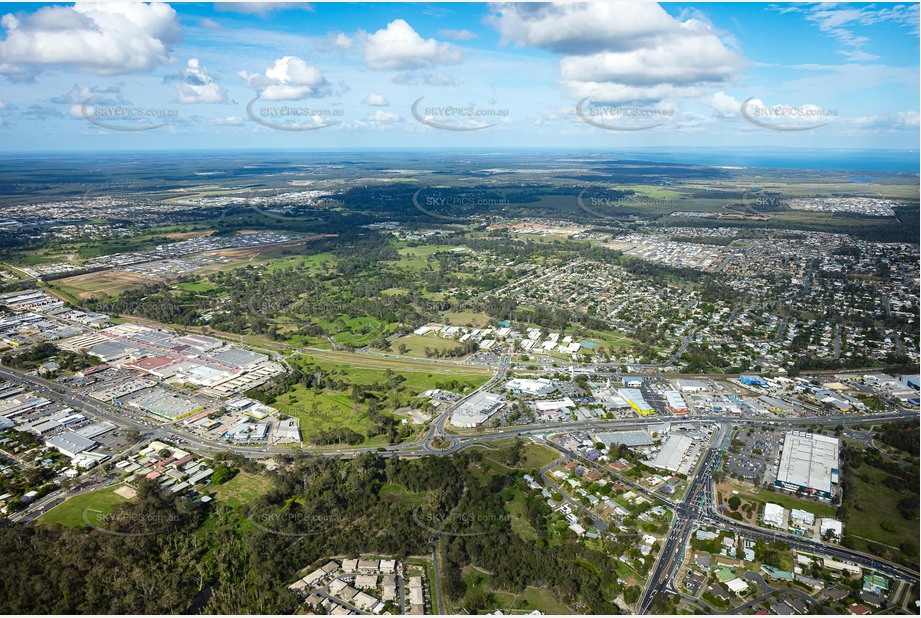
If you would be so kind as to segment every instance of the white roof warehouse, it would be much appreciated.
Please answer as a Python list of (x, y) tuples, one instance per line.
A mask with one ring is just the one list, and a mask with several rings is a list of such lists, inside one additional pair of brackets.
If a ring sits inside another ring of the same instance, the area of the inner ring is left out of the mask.
[(829, 500), (832, 496), (832, 484), (838, 482), (839, 441), (835, 438), (805, 432), (793, 431), (787, 433), (779, 465), (775, 486), (794, 491), (802, 490), (809, 494)]

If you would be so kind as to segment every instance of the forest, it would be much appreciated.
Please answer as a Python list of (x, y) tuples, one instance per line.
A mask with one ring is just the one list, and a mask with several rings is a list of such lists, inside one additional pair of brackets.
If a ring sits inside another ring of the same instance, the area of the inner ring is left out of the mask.
[[(365, 454), (348, 461), (301, 455), (282, 458), (282, 466), (269, 473), (273, 487), (250, 504), (232, 508), (218, 500), (206, 504), (161, 494), (154, 483), (140, 483), (136, 499), (116, 506), (104, 529), (70, 528), (40, 524), (18, 525), (0, 521), (0, 611), (7, 614), (52, 613), (294, 613), (298, 602), (285, 588), (302, 568), (332, 556), (389, 555), (399, 558), (414, 555), (431, 555), (434, 536), (413, 517), (421, 509), (442, 521), (453, 521), (451, 531), (478, 533), (471, 536), (442, 536), (441, 584), (450, 598), (463, 599), (466, 592), (460, 569), (472, 564), (491, 573), (493, 586), (513, 593), (528, 585), (545, 587), (571, 608), (584, 613), (615, 614), (618, 608), (610, 602), (618, 593), (615, 558), (567, 539), (551, 541), (546, 523), (546, 506), (540, 498), (527, 502), (527, 522), (539, 534), (537, 540), (524, 540), (513, 531), (502, 496), (520, 483), (519, 471), (483, 473), (477, 452), (464, 452), (453, 456), (407, 460)], [(224, 465), (255, 471), (256, 464), (226, 453)], [(402, 487), (406, 500), (381, 491), (383, 487)]]

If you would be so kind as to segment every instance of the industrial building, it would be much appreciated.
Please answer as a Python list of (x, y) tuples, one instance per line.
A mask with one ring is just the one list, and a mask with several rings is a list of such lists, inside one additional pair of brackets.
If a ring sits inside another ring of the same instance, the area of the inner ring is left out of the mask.
[(674, 414), (679, 415), (683, 415), (688, 413), (688, 407), (682, 395), (677, 391), (667, 391), (664, 393), (668, 409)]
[(617, 390), (618, 393), (638, 414), (646, 416), (650, 415), (654, 413), (654, 409), (650, 404), (646, 402), (642, 393), (639, 389), (629, 388), (622, 388)]
[(451, 424), (464, 428), (473, 428), (480, 425), (505, 406), (505, 400), (499, 395), (483, 391), (474, 394), (460, 404), (453, 413), (451, 419)]
[(774, 486), (792, 491), (802, 491), (808, 494), (825, 499), (832, 499), (832, 486), (838, 482), (839, 471), (838, 467), (839, 449), (839, 439), (817, 434), (795, 431), (790, 431), (786, 435)]
[(653, 467), (667, 470), (674, 473), (682, 472), (687, 473), (694, 462), (689, 454), (694, 445), (692, 438), (682, 434), (672, 434), (667, 437), (655, 459), (649, 464)]
[(98, 443), (73, 432), (68, 431), (57, 435), (51, 438), (46, 441), (46, 446), (55, 448), (64, 455), (72, 458), (81, 453), (94, 448)]
[(745, 375), (740, 375), (740, 380), (743, 384), (751, 386), (767, 387), (769, 384), (768, 382), (759, 376)]
[(694, 380), (677, 379), (676, 382), (678, 389), (682, 392), (686, 392), (695, 393), (704, 391), (706, 387), (702, 382)]
[(623, 445), (627, 447), (640, 447), (653, 445), (653, 441), (645, 431), (639, 430), (634, 431), (600, 432), (595, 434), (597, 441), (602, 442), (607, 449), (612, 445)]
[(544, 378), (534, 379), (514, 378), (505, 383), (504, 388), (515, 393), (520, 393), (537, 396), (545, 396), (550, 394), (557, 390), (551, 380)]

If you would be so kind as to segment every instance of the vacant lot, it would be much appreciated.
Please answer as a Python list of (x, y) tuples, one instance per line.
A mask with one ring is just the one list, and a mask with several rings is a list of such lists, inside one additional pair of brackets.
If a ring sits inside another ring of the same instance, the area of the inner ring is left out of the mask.
[(116, 493), (116, 488), (108, 488), (83, 494), (73, 497), (42, 515), (39, 519), (42, 523), (51, 524), (58, 524), (70, 527), (83, 527), (87, 525), (83, 517), (85, 510), (88, 518), (92, 522), (97, 514), (111, 514), (113, 505), (125, 502), (125, 498)]
[(268, 491), (271, 487), (271, 480), (262, 476), (243, 472), (239, 472), (236, 476), (222, 485), (213, 487), (217, 499), (232, 507), (244, 504), (250, 504), (257, 498)]

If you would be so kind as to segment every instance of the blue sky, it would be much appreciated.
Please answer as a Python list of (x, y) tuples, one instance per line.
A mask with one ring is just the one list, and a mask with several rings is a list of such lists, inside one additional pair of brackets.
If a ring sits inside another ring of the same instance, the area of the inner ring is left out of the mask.
[(296, 3), (40, 4), (0, 3), (0, 148), (6, 151), (47, 150), (103, 151), (220, 148), (414, 148), (609, 147), (858, 148), (913, 149), (919, 145), (919, 45), (917, 4), (664, 4)]

